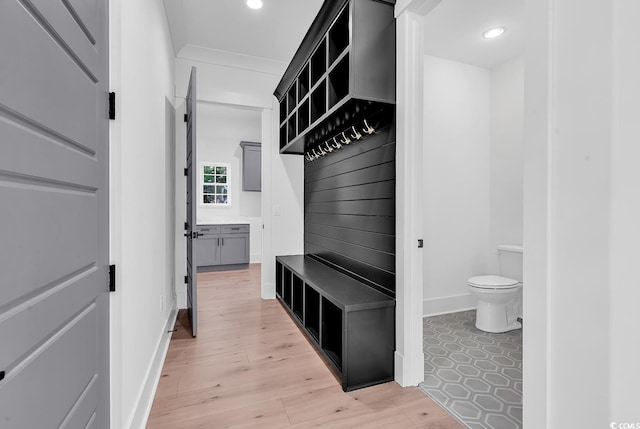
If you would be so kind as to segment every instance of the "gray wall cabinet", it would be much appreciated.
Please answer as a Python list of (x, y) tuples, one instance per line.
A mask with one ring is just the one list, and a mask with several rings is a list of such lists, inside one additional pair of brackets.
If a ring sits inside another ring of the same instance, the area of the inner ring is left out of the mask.
[(242, 174), (242, 191), (254, 191), (261, 192), (261, 143), (257, 142), (251, 142), (243, 141), (239, 144), (243, 149)]
[(197, 255), (197, 266), (200, 271), (209, 271), (243, 267), (249, 264), (250, 234), (250, 226), (247, 224), (234, 224), (232, 225), (199, 225), (196, 229), (199, 236), (196, 242), (198, 248)]

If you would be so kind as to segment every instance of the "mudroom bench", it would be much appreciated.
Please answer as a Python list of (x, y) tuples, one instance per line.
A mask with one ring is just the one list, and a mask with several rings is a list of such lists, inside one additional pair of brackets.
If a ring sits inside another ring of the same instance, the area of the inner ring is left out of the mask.
[(395, 339), (395, 300), (388, 296), (308, 255), (276, 256), (276, 296), (293, 319), (316, 347), (319, 352), (327, 358), (342, 381), (343, 390), (348, 391), (393, 380)]

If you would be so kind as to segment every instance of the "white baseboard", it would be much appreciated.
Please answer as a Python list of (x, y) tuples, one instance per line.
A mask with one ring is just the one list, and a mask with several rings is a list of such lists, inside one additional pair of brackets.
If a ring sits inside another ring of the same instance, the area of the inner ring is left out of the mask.
[(424, 317), (463, 311), (476, 308), (477, 306), (475, 299), (471, 294), (463, 294), (461, 295), (457, 295), (437, 298), (429, 299), (425, 299), (423, 302), (423, 313)]
[[(424, 380), (424, 354), (418, 356), (411, 360), (405, 358), (405, 356), (396, 350), (394, 353), (394, 379), (399, 385), (403, 387), (416, 386)], [(418, 365), (410, 365), (412, 360), (414, 364), (419, 363)]]
[(155, 351), (153, 360), (148, 370), (144, 387), (140, 396), (129, 428), (132, 429), (144, 429), (146, 426), (162, 371), (163, 366), (169, 346), (171, 335), (169, 332), (173, 330), (176, 320), (178, 311), (175, 300), (172, 304), (172, 309), (163, 329), (163, 333), (157, 346)]
[(176, 298), (177, 308), (179, 309), (183, 309), (187, 308), (187, 304), (186, 291), (184, 292), (177, 292), (176, 294)]
[(261, 298), (264, 299), (274, 299), (276, 298), (275, 289), (275, 283), (263, 283), (261, 290)]
[(261, 263), (262, 261), (262, 254), (260, 253), (256, 253), (254, 254), (250, 254), (250, 262), (251, 264), (256, 263)]

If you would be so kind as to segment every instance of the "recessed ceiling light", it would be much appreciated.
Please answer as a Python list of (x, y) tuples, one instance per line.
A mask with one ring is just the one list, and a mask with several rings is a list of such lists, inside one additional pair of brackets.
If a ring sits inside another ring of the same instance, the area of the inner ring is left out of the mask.
[(247, 0), (246, 3), (249, 8), (254, 9), (259, 9), (263, 7), (263, 4), (261, 0)]
[(505, 28), (503, 27), (495, 27), (488, 30), (483, 33), (483, 37), (487, 39), (492, 39), (496, 38), (500, 36), (505, 32)]

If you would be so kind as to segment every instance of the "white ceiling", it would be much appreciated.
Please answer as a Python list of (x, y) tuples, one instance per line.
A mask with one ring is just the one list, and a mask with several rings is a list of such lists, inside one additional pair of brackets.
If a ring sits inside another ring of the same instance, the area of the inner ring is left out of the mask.
[[(290, 61), (321, 6), (323, 0), (263, 0), (265, 6), (259, 10), (252, 10), (247, 7), (244, 0), (164, 0), (176, 54), (189, 45), (282, 63), (286, 66)], [(425, 53), (486, 68), (490, 68), (522, 53), (524, 40), (524, 0), (442, 0), (425, 18)], [(508, 30), (500, 38), (492, 40), (482, 39), (482, 32), (496, 25), (504, 25)]]
[(174, 45), (177, 55), (185, 45), (192, 45), (280, 62), (288, 64), (322, 5), (322, 0), (263, 0), (264, 6), (261, 10), (252, 10), (247, 7), (244, 0), (164, 0)]
[[(507, 60), (522, 54), (524, 46), (524, 0), (442, 0), (425, 18), (425, 53), (431, 55), (486, 68), (491, 68)], [(506, 31), (501, 37), (491, 40), (484, 39), (482, 35), (485, 31), (498, 25), (506, 27)]]

